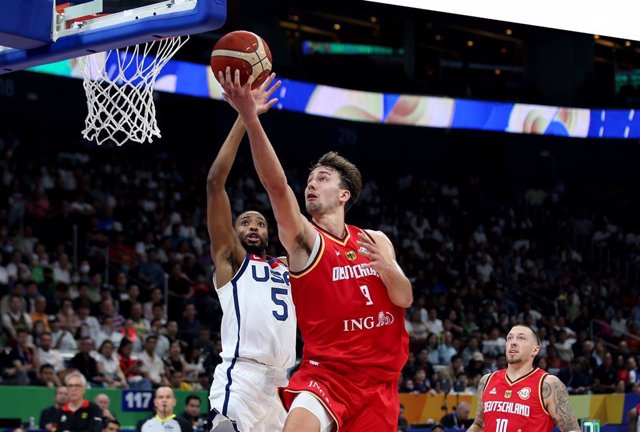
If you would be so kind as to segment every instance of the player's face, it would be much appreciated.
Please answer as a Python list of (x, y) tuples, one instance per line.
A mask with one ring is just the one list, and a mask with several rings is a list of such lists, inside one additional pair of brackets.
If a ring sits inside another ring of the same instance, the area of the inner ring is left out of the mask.
[(340, 187), (341, 183), (340, 174), (333, 168), (323, 166), (319, 166), (310, 173), (305, 191), (305, 203), (307, 211), (313, 215), (319, 213), (326, 213), (334, 209), (339, 207), (341, 202), (346, 203), (350, 196), (349, 191)]
[(514, 326), (506, 337), (506, 358), (508, 364), (516, 364), (526, 362), (532, 362), (535, 356), (541, 348), (537, 345), (535, 336), (529, 328), (520, 326)]
[(235, 225), (236, 232), (242, 245), (249, 252), (258, 255), (262, 255), (266, 249), (268, 244), (268, 233), (266, 220), (260, 213), (251, 211), (241, 214), (238, 218)]

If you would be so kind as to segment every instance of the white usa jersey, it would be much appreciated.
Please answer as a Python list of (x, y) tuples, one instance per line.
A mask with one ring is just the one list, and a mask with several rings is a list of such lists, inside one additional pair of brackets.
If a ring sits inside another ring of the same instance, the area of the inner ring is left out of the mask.
[(265, 365), (288, 369), (294, 365), (296, 357), (295, 349), (296, 339), (296, 315), (291, 293), (288, 268), (277, 257), (266, 260), (252, 254), (247, 254), (238, 271), (228, 283), (216, 290), (223, 312), (221, 327), (222, 350), (221, 357), (228, 362), (240, 358), (249, 359)]

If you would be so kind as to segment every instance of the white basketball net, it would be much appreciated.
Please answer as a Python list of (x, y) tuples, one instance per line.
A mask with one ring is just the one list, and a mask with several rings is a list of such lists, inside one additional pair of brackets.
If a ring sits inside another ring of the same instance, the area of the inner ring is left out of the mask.
[(152, 142), (154, 137), (160, 138), (161, 134), (156, 121), (156, 112), (153, 97), (153, 92), (159, 72), (187, 40), (190, 36), (178, 36), (120, 49), (89, 55), (79, 59), (84, 80), (83, 84), (87, 99), (88, 112), (85, 122), (85, 128), (82, 132), (85, 139), (94, 140), (99, 144), (110, 141), (115, 143), (119, 146), (128, 141), (143, 143), (147, 141)]

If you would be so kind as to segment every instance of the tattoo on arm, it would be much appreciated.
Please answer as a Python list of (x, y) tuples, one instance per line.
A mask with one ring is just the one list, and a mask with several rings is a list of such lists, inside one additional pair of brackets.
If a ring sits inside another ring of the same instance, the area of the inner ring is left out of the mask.
[(549, 387), (548, 393), (551, 398), (552, 403), (554, 407), (552, 414), (557, 426), (561, 432), (575, 431), (579, 431), (580, 427), (570, 402), (568, 392), (564, 384), (557, 379), (553, 379), (550, 383), (545, 382), (543, 385), (543, 398), (545, 394), (546, 387)]
[(477, 404), (475, 417), (474, 422), (467, 432), (480, 432), (484, 430), (484, 417), (482, 397), (486, 384), (490, 374), (487, 374), (482, 377), (479, 383), (477, 392), (476, 396), (477, 400)]

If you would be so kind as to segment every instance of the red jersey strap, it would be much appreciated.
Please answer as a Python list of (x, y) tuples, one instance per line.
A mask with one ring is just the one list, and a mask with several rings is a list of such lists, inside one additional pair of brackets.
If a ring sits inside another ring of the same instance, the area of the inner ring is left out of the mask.
[(375, 244), (376, 244), (376, 242), (374, 238), (372, 236), (366, 229), (358, 228), (356, 229), (358, 229), (366, 236)]
[(495, 374), (496, 374), (500, 371), (493, 371), (489, 376), (482, 390), (482, 394), (484, 394), (489, 385), (493, 378)]
[[(320, 231), (321, 229), (315, 225), (317, 232), (317, 240), (319, 244), (315, 255), (311, 261), (303, 270), (297, 272), (290, 270), (290, 278), (298, 278), (306, 275), (312, 271), (318, 264), (324, 254), (325, 246), (324, 231)], [(315, 243), (313, 249), (311, 253), (316, 250)]]
[(538, 391), (539, 401), (542, 408), (547, 415), (550, 415), (545, 404), (543, 394), (543, 388), (544, 380), (549, 374), (545, 372), (540, 376)]

